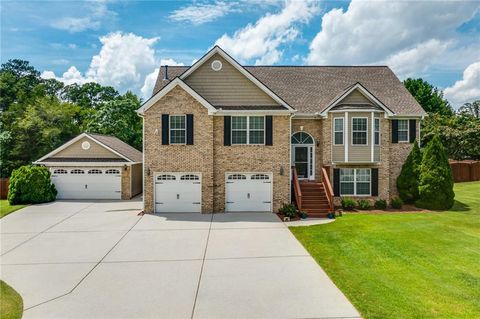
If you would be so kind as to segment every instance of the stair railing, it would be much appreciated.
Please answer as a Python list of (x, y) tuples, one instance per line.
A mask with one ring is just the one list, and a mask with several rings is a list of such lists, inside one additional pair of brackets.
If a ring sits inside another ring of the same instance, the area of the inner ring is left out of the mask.
[(330, 181), (329, 176), (325, 168), (322, 168), (322, 181), (325, 191), (328, 202), (330, 208), (330, 212), (334, 212), (333, 194), (334, 196), (333, 191)]
[(295, 200), (297, 207), (298, 211), (302, 209), (302, 195), (299, 181), (297, 171), (294, 165), (291, 167), (292, 171), (292, 182), (294, 190)]

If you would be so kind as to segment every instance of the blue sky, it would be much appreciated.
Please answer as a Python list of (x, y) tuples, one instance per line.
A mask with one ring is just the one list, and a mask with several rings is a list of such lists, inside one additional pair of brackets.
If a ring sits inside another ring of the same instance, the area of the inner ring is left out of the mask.
[(407, 77), (422, 77), (444, 90), (447, 97), (455, 106), (480, 97), (480, 1), (447, 2), (443, 1), (283, 1), (239, 0), (232, 1), (1, 1), (1, 62), (16, 58), (28, 60), (47, 77), (55, 77), (67, 83), (93, 81), (116, 87), (121, 91), (131, 90), (146, 97), (150, 94), (156, 70), (160, 64), (180, 64), (189, 65), (217, 43), (243, 64), (305, 65), (353, 65), (388, 64), (402, 80)]

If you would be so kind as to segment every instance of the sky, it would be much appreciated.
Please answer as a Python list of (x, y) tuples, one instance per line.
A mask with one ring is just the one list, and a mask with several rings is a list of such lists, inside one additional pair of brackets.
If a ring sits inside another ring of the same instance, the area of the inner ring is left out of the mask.
[(68, 84), (94, 81), (104, 85), (110, 85), (122, 92), (130, 90), (146, 98), (150, 97), (159, 65), (191, 65), (216, 44), (244, 65), (389, 65), (400, 79), (421, 77), (441, 89), (454, 107), (480, 98), (480, 1), (406, 1), (402, 0), (376, 1), (353, 0), (349, 1), (249, 0), (221, 1), (4, 1), (0, 2), (1, 26), (1, 62), (16, 58), (27, 60), (41, 72), (43, 78), (55, 78)]

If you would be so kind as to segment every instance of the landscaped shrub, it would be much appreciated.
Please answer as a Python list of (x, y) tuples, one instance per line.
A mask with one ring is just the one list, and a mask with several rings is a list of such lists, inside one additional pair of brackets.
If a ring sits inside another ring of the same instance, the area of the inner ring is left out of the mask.
[(49, 202), (55, 200), (57, 193), (55, 186), (51, 183), (49, 170), (45, 167), (35, 166), (30, 166), (23, 166), (13, 171), (10, 179), (8, 196), (8, 200), (11, 205), (37, 203)]
[(455, 195), (453, 189), (454, 184), (451, 169), (443, 146), (438, 136), (435, 136), (428, 144), (423, 152), (422, 163), (420, 169), (419, 198), (415, 203), (417, 207), (439, 210), (446, 210), (452, 207)]
[(380, 209), (383, 210), (387, 208), (387, 201), (384, 199), (380, 199), (375, 201), (374, 206), (376, 209)]
[(355, 200), (349, 197), (342, 197), (341, 201), (341, 205), (344, 210), (350, 211), (354, 209), (355, 207)]
[(293, 218), (297, 216), (298, 215), (298, 211), (295, 205), (293, 204), (283, 204), (283, 206), (279, 209), (279, 213), (280, 213), (287, 217)]
[(365, 199), (361, 199), (357, 201), (358, 208), (362, 210), (366, 210), (370, 209), (371, 206), (369, 201)]
[(416, 140), (411, 151), (402, 167), (400, 174), (397, 179), (396, 183), (400, 198), (407, 203), (414, 203), (419, 197), (419, 190), (418, 192), (419, 183), (420, 167), (422, 159), (420, 149)]
[(402, 199), (398, 197), (394, 197), (396, 198), (392, 198), (391, 203), (391, 207), (395, 209), (401, 209), (404, 203)]

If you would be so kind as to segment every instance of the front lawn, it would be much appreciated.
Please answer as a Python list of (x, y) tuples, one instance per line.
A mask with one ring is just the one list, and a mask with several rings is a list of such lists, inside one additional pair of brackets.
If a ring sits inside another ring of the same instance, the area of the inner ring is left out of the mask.
[(19, 319), (22, 317), (23, 309), (23, 302), (21, 296), (12, 288), (3, 281), (0, 280), (0, 318), (5, 319)]
[(13, 206), (9, 204), (8, 200), (0, 200), (0, 218), (1, 218), (9, 214), (26, 206), (27, 205), (13, 205)]
[(334, 223), (305, 227), (290, 227), (291, 231), (305, 247), (365, 318), (478, 318), (480, 314), (480, 182), (455, 184), (456, 201), (454, 207), (448, 212), (396, 214), (351, 214), (338, 218)]

